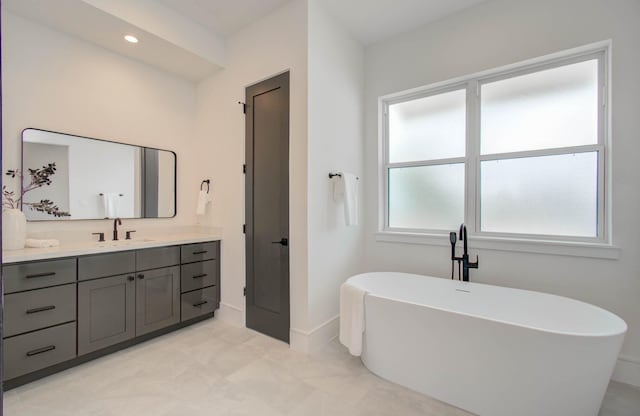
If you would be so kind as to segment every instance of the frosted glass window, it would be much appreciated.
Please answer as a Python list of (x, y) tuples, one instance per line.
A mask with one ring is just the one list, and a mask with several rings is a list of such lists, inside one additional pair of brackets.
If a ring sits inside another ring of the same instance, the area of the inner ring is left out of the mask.
[(596, 237), (598, 225), (598, 152), (488, 161), (481, 162), (481, 231), (492, 232), (572, 236), (581, 237)]
[(402, 228), (440, 230), (455, 230), (464, 220), (464, 196), (465, 172), (464, 163), (457, 164), (426, 166), (389, 169), (389, 226), (393, 228)]
[(395, 104), (389, 105), (389, 163), (462, 157), (465, 155), (466, 107), (466, 90), (458, 90)]
[(481, 87), (481, 154), (490, 154), (596, 144), (598, 140), (598, 59), (586, 61), (484, 84)]

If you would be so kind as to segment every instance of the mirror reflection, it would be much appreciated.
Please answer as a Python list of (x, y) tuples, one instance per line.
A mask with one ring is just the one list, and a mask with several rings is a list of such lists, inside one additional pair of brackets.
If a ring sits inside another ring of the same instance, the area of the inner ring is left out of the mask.
[[(113, 218), (166, 218), (176, 216), (176, 154), (170, 151), (144, 147), (30, 128), (23, 131), (22, 137), (23, 151), (22, 170), (25, 174), (23, 189), (29, 185), (29, 169), (37, 169), (55, 163), (55, 174), (51, 176), (51, 183), (24, 194), (23, 211), (29, 221), (60, 219), (65, 220), (79, 220)], [(68, 212), (69, 216), (54, 218), (46, 213), (35, 210), (29, 206), (44, 200), (52, 201), (61, 211)]]

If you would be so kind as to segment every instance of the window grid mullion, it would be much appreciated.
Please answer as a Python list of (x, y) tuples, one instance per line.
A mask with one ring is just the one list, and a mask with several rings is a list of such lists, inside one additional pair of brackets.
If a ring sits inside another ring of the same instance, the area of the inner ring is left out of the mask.
[(383, 110), (384, 114), (383, 121), (384, 136), (383, 145), (383, 164), (384, 162), (383, 179), (384, 183), (383, 187), (384, 197), (383, 201), (384, 205), (384, 214), (383, 225), (384, 229), (390, 229), (389, 218), (390, 215), (389, 208), (390, 203), (389, 198), (389, 124), (389, 102), (383, 102)]
[(459, 157), (457, 158), (437, 159), (429, 160), (425, 160), (406, 162), (387, 163), (385, 167), (387, 169), (402, 168), (406, 168), (428, 166), (446, 165), (455, 164), (465, 163), (465, 157)]
[(597, 151), (601, 151), (605, 148), (597, 143), (593, 145), (588, 145), (568, 147), (543, 149), (524, 151), (504, 153), (495, 154), (479, 155), (479, 161), (508, 160), (522, 158), (526, 158), (550, 156), (580, 153), (585, 153)]
[(480, 183), (479, 182), (479, 161), (478, 159), (480, 147), (480, 90), (478, 80), (472, 80), (469, 84), (468, 91), (467, 143), (466, 150), (467, 154), (466, 199), (467, 197), (466, 205), (467, 209), (465, 213), (465, 223), (472, 234), (479, 232), (480, 223), (479, 208)]

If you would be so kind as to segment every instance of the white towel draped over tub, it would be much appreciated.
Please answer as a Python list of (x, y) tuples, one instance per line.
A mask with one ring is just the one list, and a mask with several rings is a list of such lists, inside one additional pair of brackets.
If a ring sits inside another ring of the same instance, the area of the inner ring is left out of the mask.
[(365, 326), (364, 299), (367, 291), (352, 282), (347, 281), (341, 285), (340, 292), (340, 330), (339, 339), (342, 344), (348, 348), (350, 353), (355, 356), (360, 356), (362, 352), (362, 343)]

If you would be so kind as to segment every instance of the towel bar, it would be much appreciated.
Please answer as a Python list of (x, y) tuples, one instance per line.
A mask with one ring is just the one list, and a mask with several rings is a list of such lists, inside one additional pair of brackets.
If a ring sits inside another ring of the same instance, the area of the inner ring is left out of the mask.
[[(99, 193), (99, 196), (104, 196), (104, 193)], [(122, 194), (118, 194), (118, 196), (122, 197), (125, 195)]]
[[(338, 177), (342, 177), (342, 173), (329, 173), (328, 176), (330, 179), (337, 176)], [(356, 177), (357, 180), (359, 180), (359, 177)]]

